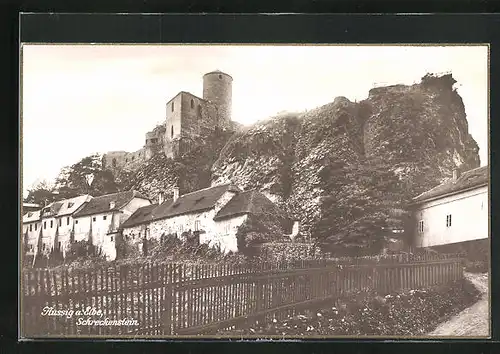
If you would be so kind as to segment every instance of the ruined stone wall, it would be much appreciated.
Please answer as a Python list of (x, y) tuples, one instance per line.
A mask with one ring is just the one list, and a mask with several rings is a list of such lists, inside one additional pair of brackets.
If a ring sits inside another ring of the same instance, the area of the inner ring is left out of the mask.
[(175, 150), (176, 142), (181, 136), (182, 103), (182, 94), (179, 94), (166, 104), (166, 118), (165, 127), (166, 129), (164, 137), (164, 151), (167, 157), (173, 157)]
[(199, 136), (201, 130), (200, 126), (204, 124), (201, 113), (202, 111), (203, 100), (195, 96), (188, 93), (183, 93), (181, 96), (182, 100), (181, 113), (181, 136), (184, 138), (195, 138)]

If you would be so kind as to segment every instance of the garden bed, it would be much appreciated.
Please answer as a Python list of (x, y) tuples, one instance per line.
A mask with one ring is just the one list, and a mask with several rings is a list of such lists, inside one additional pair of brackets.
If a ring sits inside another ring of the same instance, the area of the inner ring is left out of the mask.
[(480, 293), (470, 281), (464, 279), (447, 286), (440, 286), (400, 293), (392, 293), (383, 297), (372, 294), (354, 296), (349, 299), (323, 309), (305, 312), (281, 321), (275, 319), (265, 325), (255, 325), (244, 329), (221, 332), (219, 334), (235, 335), (328, 336), (423, 336), (433, 330), (437, 325), (470, 306), (479, 299)]

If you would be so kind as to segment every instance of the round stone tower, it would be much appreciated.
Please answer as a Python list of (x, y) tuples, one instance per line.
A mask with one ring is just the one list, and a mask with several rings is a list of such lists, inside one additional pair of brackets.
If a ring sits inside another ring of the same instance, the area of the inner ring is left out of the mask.
[(228, 127), (230, 123), (231, 119), (232, 95), (232, 82), (233, 80), (231, 76), (218, 70), (208, 73), (203, 76), (203, 99), (204, 99), (210, 102), (216, 107), (217, 113), (217, 124), (221, 127)]

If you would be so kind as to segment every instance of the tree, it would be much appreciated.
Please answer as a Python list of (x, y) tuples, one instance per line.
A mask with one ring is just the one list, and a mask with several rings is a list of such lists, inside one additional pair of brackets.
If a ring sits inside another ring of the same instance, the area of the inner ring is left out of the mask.
[(114, 193), (119, 191), (119, 187), (115, 180), (112, 172), (103, 168), (102, 163), (102, 157), (98, 154), (94, 154), (84, 158), (73, 165), (62, 168), (59, 175), (56, 180), (56, 187), (61, 198), (70, 198), (78, 195), (87, 194), (94, 196), (98, 196), (106, 194)]
[(333, 161), (320, 173), (328, 194), (322, 199), (322, 215), (313, 232), (315, 237), (332, 249), (348, 249), (365, 253), (377, 253), (382, 249), (389, 234), (387, 230), (404, 229), (407, 216), (404, 210), (405, 192), (399, 179), (388, 162), (374, 159), (363, 161), (358, 161), (352, 164), (347, 164), (340, 161)]
[(28, 196), (24, 200), (24, 202), (29, 203), (33, 203), (37, 204), (42, 205), (48, 204), (56, 200), (58, 196), (57, 192), (51, 184), (46, 180), (42, 180), (31, 187), (28, 191)]

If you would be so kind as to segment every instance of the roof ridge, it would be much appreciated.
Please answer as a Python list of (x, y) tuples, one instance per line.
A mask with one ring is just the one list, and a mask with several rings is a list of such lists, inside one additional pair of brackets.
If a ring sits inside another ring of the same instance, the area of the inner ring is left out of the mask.
[(208, 187), (196, 190), (197, 191), (194, 191), (180, 195), (179, 198), (196, 193), (207, 190), (214, 188), (220, 187), (227, 186), (231, 185), (233, 183), (228, 183), (224, 184), (213, 186)]

